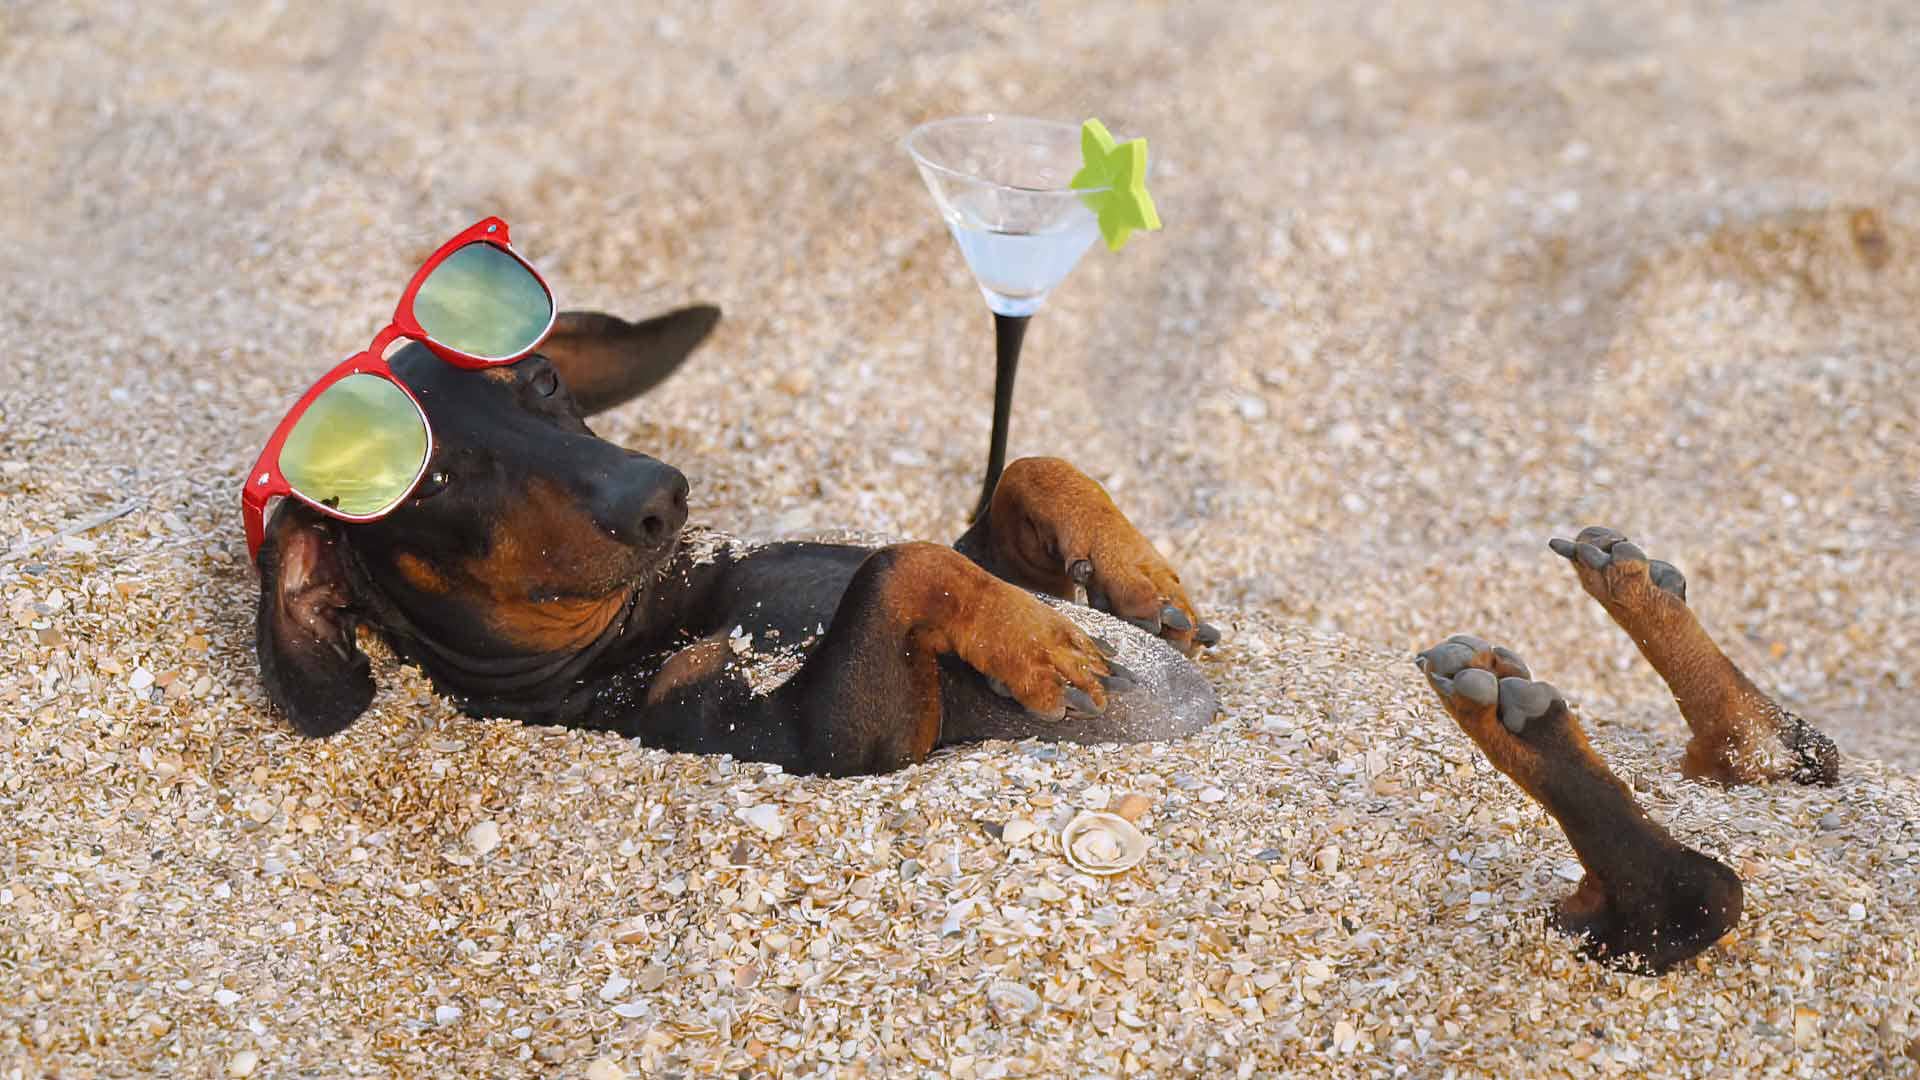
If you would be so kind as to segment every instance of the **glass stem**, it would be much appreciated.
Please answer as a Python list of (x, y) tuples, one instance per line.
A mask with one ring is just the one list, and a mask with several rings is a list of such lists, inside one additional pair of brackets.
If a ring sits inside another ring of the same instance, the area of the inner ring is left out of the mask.
[(1011, 405), (1020, 352), (1029, 316), (1012, 316), (995, 313), (996, 369), (992, 431), (987, 469), (980, 498), (969, 520), (977, 520), (986, 513), (1004, 466)]

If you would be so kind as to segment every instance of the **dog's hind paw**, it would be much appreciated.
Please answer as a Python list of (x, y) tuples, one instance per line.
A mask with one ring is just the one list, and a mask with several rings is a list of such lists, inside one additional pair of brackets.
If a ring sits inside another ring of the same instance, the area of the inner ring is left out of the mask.
[(1688, 776), (1729, 784), (1749, 783), (1784, 777), (1806, 784), (1832, 784), (1838, 779), (1840, 754), (1830, 738), (1759, 690), (1719, 649), (1687, 605), (1687, 579), (1674, 564), (1651, 558), (1624, 534), (1604, 526), (1587, 526), (1572, 540), (1552, 538), (1549, 547), (1571, 563), (1583, 588), (1629, 636), (1667, 683), (1693, 733), (1682, 767)]
[(1573, 564), (1584, 589), (1611, 612), (1617, 610), (1630, 617), (1653, 617), (1652, 607), (1676, 601), (1684, 606), (1688, 589), (1684, 575), (1672, 563), (1649, 558), (1640, 547), (1619, 532), (1604, 526), (1588, 526), (1573, 540), (1554, 538), (1549, 541), (1550, 548)]

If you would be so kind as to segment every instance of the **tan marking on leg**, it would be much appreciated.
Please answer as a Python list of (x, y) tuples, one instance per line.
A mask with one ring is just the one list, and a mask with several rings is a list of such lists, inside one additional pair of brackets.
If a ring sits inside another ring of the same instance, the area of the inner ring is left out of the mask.
[(714, 636), (700, 640), (675, 653), (654, 677), (647, 689), (646, 704), (650, 706), (660, 704), (677, 690), (705, 679), (723, 668), (730, 651), (724, 638)]

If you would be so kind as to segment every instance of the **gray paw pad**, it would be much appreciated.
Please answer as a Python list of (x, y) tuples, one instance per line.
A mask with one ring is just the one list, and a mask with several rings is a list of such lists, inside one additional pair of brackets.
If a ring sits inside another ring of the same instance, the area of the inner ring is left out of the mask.
[(1471, 649), (1476, 653), (1483, 652), (1491, 648), (1490, 643), (1484, 639), (1470, 634), (1453, 634), (1445, 640), (1449, 643), (1456, 643), (1464, 645)]
[(1609, 548), (1614, 544), (1626, 540), (1624, 534), (1606, 526), (1590, 526), (1582, 529), (1575, 539), (1578, 542), (1591, 544), (1604, 550)]
[(1673, 595), (1684, 602), (1686, 598), (1686, 581), (1683, 574), (1673, 564), (1660, 560), (1651, 560), (1649, 564), (1651, 579), (1656, 586)]
[(1501, 722), (1511, 732), (1519, 734), (1524, 731), (1528, 723), (1546, 714), (1558, 698), (1558, 692), (1550, 684), (1512, 677), (1499, 679), (1498, 694)]
[(1471, 668), (1460, 673), (1453, 681), (1454, 692), (1482, 706), (1495, 704), (1499, 697), (1499, 681), (1489, 672), (1483, 669)]
[(1438, 675), (1451, 676), (1465, 668), (1477, 654), (1476, 650), (1465, 644), (1457, 641), (1448, 641), (1431, 649), (1425, 654), (1428, 670)]

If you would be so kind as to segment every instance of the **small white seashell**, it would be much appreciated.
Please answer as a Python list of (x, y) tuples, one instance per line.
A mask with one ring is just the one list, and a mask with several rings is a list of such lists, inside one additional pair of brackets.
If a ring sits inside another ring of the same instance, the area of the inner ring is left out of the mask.
[(1199, 801), (1206, 803), (1217, 803), (1226, 800), (1227, 794), (1223, 789), (1216, 786), (1209, 786), (1202, 789), (1198, 794)]
[(599, 992), (599, 996), (602, 1001), (612, 1001), (624, 995), (632, 984), (630, 980), (618, 974), (610, 976)]
[(586, 1074), (588, 1080), (624, 1080), (629, 1075), (624, 1068), (609, 1058), (603, 1057), (595, 1060), (587, 1067)]
[(1070, 821), (1061, 833), (1062, 849), (1069, 863), (1083, 872), (1099, 875), (1118, 874), (1135, 866), (1142, 860), (1151, 841), (1130, 822), (1115, 814), (1102, 811), (1088, 811), (1080, 814)]
[(137, 692), (145, 691), (155, 683), (155, 675), (143, 665), (136, 668), (129, 679), (129, 687)]
[(236, 1077), (250, 1077), (259, 1065), (259, 1055), (255, 1050), (247, 1049), (238, 1052), (229, 1060), (228, 1071), (229, 1075)]
[(1001, 838), (1003, 842), (1010, 846), (1017, 845), (1035, 834), (1038, 830), (1038, 826), (1032, 820), (1025, 818), (1014, 818), (1005, 823), (1002, 830)]
[(1315, 865), (1322, 873), (1333, 874), (1339, 869), (1342, 853), (1339, 846), (1330, 844), (1320, 850), (1315, 856)]
[(1564, 861), (1557, 865), (1554, 872), (1559, 877), (1568, 881), (1577, 883), (1583, 879), (1585, 875), (1584, 867), (1580, 863), (1572, 861)]
[(1082, 791), (1079, 800), (1083, 807), (1089, 810), (1102, 810), (1107, 808), (1111, 798), (1110, 788), (1104, 785), (1094, 785), (1086, 788)]
[(776, 838), (783, 836), (786, 827), (778, 806), (771, 804), (760, 804), (734, 811), (737, 817), (771, 837)]
[(467, 843), (476, 855), (487, 855), (500, 844), (500, 831), (496, 822), (490, 819), (485, 819), (476, 823), (467, 830), (465, 837)]
[(212, 998), (215, 1003), (223, 1007), (230, 1006), (240, 1000), (241, 995), (229, 989), (223, 988), (213, 991)]
[(1848, 907), (1848, 918), (1852, 921), (1857, 922), (1866, 920), (1867, 910), (1864, 904), (1855, 901)]
[(1035, 991), (1021, 984), (1003, 980), (992, 983), (987, 994), (989, 1005), (998, 1018), (1004, 1023), (1028, 1018), (1040, 1010), (1041, 998)]
[(434, 1019), (436, 1024), (443, 1027), (451, 1025), (460, 1020), (463, 1015), (463, 1010), (455, 1006), (449, 1005), (439, 1005), (434, 1012)]

